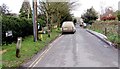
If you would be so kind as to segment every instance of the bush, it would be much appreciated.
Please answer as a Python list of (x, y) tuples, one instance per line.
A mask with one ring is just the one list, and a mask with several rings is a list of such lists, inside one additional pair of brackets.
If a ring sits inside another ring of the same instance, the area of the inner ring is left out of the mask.
[(36, 21), (43, 27), (47, 26), (46, 25), (45, 20), (39, 19)]
[(120, 20), (120, 14), (118, 15), (117, 15), (119, 22)]
[(5, 36), (6, 31), (7, 31), (11, 30), (13, 34), (13, 41), (16, 41), (17, 39), (17, 37), (23, 37), (24, 38), (26, 36), (33, 34), (32, 30), (33, 32), (33, 26), (31, 18), (30, 20), (22, 18), (22, 19), (14, 17), (8, 16), (3, 16), (2, 19), (2, 43), (4, 44), (6, 41), (6, 34)]
[(115, 20), (117, 18), (115, 16), (111, 16), (109, 17), (105, 16), (100, 19), (105, 21), (106, 20)]

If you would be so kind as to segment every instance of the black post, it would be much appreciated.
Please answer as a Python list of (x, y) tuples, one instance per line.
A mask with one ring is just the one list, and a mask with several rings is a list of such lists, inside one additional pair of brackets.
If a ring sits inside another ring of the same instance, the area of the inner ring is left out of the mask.
[(107, 36), (107, 28), (105, 28), (105, 36)]

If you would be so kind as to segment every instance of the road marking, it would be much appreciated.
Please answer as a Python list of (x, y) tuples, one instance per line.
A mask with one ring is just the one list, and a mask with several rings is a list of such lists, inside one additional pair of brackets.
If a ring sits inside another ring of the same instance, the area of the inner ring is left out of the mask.
[(52, 43), (55, 43), (65, 35), (61, 35), (58, 39), (57, 39)]
[(39, 58), (41, 56), (47, 51), (47, 49), (35, 60), (29, 67), (33, 66), (33, 65)]
[[(35, 60), (29, 67), (34, 67), (44, 56), (52, 47), (53, 46), (49, 46), (48, 49), (47, 49)], [(28, 68), (28, 69), (29, 69), (30, 68)]]
[(76, 46), (76, 50), (78, 53), (78, 43)]
[[(32, 67), (33, 65), (33, 67), (42, 59), (53, 46), (54, 45), (52, 45), (48, 46), (48, 49), (47, 49), (41, 54), (40, 55), (29, 67)], [(60, 38), (56, 40), (59, 40), (61, 38), (63, 38), (61, 37), (63, 36), (59, 37)], [(55, 40), (53, 43), (56, 42)], [(29, 69), (29, 68), (28, 67), (28, 69)]]
[(104, 45), (103, 46), (107, 48), (110, 46)]
[(51, 45), (47, 51), (46, 49), (46, 51), (39, 59), (33, 66), (34, 68), (38, 63), (38, 62), (42, 61), (41, 60), (47, 53), (52, 47)]

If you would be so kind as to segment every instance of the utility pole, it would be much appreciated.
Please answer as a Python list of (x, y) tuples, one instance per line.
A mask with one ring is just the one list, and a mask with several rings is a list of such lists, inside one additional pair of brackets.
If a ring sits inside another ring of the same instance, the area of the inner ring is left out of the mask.
[(37, 40), (37, 35), (38, 37), (37, 30), (38, 32), (37, 27), (37, 0), (33, 0), (33, 29), (34, 41), (35, 43)]

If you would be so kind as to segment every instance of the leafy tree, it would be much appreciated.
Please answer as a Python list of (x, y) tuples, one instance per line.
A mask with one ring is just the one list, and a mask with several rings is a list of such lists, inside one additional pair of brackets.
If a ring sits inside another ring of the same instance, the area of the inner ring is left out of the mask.
[(71, 21), (70, 20), (72, 21), (72, 14), (71, 16), (70, 12), (74, 6), (75, 6), (73, 2), (72, 3), (66, 2), (49, 2), (39, 1), (38, 10), (39, 11), (39, 15), (42, 15), (44, 17), (45, 16), (46, 25), (49, 31), (50, 29), (52, 32), (52, 25), (56, 23), (58, 28), (58, 30), (61, 25), (63, 21), (67, 20)]
[(120, 20), (120, 11), (117, 11), (117, 15), (119, 22)]
[(60, 23), (66, 20), (72, 20), (72, 17), (70, 13), (71, 8), (73, 8), (73, 6), (71, 6), (75, 3), (63, 2), (39, 2), (40, 5), (38, 6), (39, 8), (39, 13), (43, 14), (41, 15), (45, 14), (46, 18), (46, 23), (48, 24), (49, 21), (47, 20), (50, 20), (50, 24), (55, 23), (57, 23), (59, 28), (60, 24)]
[(27, 19), (32, 18), (32, 13), (29, 1), (24, 0), (24, 1), (21, 8), (19, 12), (20, 13), (19, 17), (21, 18), (22, 17), (27, 18), (29, 18)]
[(98, 17), (96, 12), (94, 8), (92, 6), (91, 8), (86, 10), (88, 11), (81, 16), (81, 17), (85, 23), (92, 24), (94, 20), (96, 20)]

